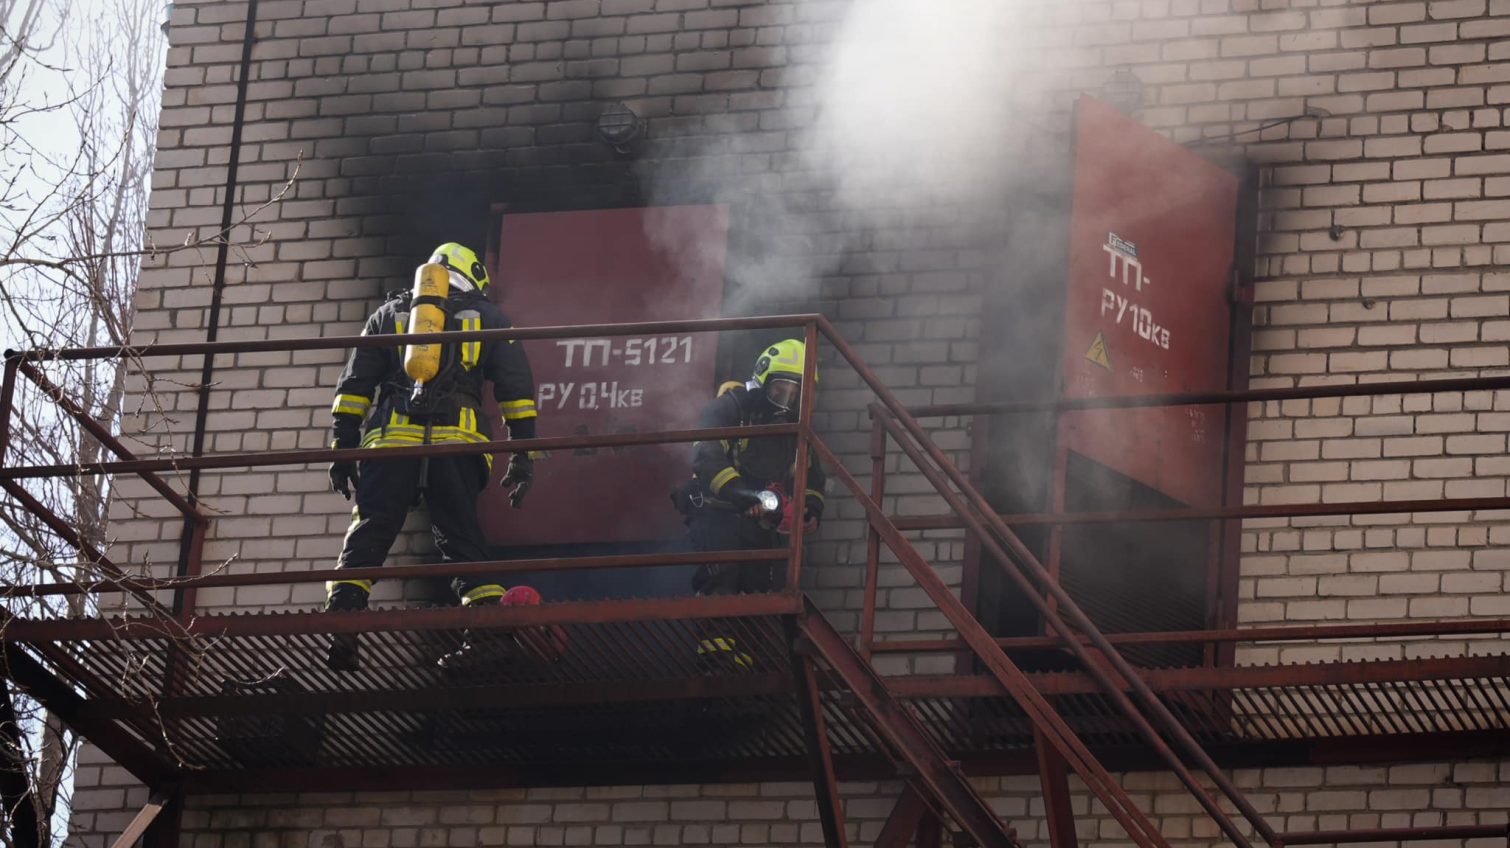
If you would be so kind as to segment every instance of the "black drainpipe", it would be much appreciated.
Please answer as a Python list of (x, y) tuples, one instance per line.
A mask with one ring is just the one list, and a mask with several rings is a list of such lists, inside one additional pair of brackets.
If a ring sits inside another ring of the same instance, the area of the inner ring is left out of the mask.
[[(258, 0), (249, 0), (247, 11), (227, 172), (211, 300), (205, 341), (213, 343), (218, 337), (223, 290), (225, 285), (233, 217), (238, 186), (241, 147), (257, 15)], [(206, 436), (208, 408), (214, 371), (214, 356), (206, 353), (203, 358), (191, 456), (203, 455)], [(186, 518), (181, 538), (177, 575), (188, 577), (194, 545), (195, 520)], [(190, 471), (187, 497), (191, 504), (197, 505), (201, 470), (196, 468)], [(173, 605), (175, 613), (182, 613), (183, 591), (177, 590)]]

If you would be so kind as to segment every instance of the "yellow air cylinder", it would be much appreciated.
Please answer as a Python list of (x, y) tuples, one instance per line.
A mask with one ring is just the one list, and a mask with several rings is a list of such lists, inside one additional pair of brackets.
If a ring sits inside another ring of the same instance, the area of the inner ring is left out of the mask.
[[(443, 266), (435, 263), (426, 263), (417, 268), (411, 301), (410, 320), (407, 330), (408, 334), (444, 332), (447, 315), (440, 305), (446, 297), (449, 289), (449, 274)], [(442, 345), (438, 343), (406, 345), (404, 351), (404, 370), (418, 387), (435, 378), (440, 369)]]

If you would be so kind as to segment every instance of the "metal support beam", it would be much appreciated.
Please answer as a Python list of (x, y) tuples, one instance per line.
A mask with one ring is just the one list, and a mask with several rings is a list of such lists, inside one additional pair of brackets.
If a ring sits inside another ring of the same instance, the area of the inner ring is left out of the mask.
[[(1383, 660), (1218, 668), (1197, 667), (1147, 670), (1143, 680), (1159, 694), (1184, 691), (1216, 691), (1263, 688), (1377, 684), (1510, 677), (1510, 655), (1485, 654), (1480, 656), (1440, 657), (1400, 660)], [(901, 697), (995, 697), (1001, 693), (993, 678), (985, 675), (910, 675), (890, 682), (891, 690)], [(1092, 676), (1082, 672), (1053, 672), (1028, 675), (1039, 691), (1046, 695), (1098, 694), (1103, 688)]]
[[(869, 661), (873, 650), (877, 600), (879, 589), (879, 563), (881, 539), (874, 526), (868, 523), (866, 527), (866, 557), (863, 598), (858, 648), (862, 657)], [(878, 503), (884, 503), (886, 475), (885, 468), (886, 443), (887, 437), (879, 417), (872, 412), (871, 417), (872, 424), (869, 451), (871, 462), (871, 498)]]
[(6, 676), (13, 680), (77, 732), (88, 739), (137, 778), (150, 785), (159, 785), (173, 778), (176, 769), (168, 760), (132, 736), (112, 721), (91, 718), (87, 714), (88, 701), (79, 695), (69, 686), (56, 679), (38, 662), (17, 645), (8, 643), (3, 646)]
[(155, 792), (112, 845), (112, 848), (130, 848), (137, 843), (170, 802), (171, 798), (170, 794), (163, 792)]
[(1306, 832), (1289, 832), (1280, 834), (1275, 848), (1302, 845), (1399, 842), (1425, 840), (1466, 840), (1482, 838), (1503, 838), (1510, 842), (1510, 823), (1494, 824), (1427, 826), (1394, 828), (1341, 830)]
[(1042, 787), (1045, 815), (1049, 832), (1051, 848), (1077, 848), (1077, 837), (1074, 818), (1070, 803), (1067, 768), (1065, 761), (1043, 737), (1042, 733), (1035, 730), (1035, 746), (1038, 757), (1040, 782)]
[(784, 623), (789, 642), (792, 646), (791, 664), (797, 700), (802, 717), (807, 754), (812, 771), (818, 811), (826, 845), (830, 848), (847, 848), (843, 810), (839, 795), (818, 680), (809, 652), (797, 633), (794, 622), (789, 616)]
[(943, 842), (943, 829), (942, 824), (938, 816), (930, 812), (925, 814), (917, 829), (916, 836), (916, 848), (942, 848)]
[(480, 442), (457, 442), (398, 447), (336, 448), (216, 454), (175, 458), (8, 467), (0, 467), (0, 480), (43, 478), (73, 478), (93, 475), (265, 467), (374, 459), (410, 459), (428, 456), (473, 456), (522, 453), (530, 451), (565, 451), (585, 447), (617, 447), (787, 435), (798, 433), (797, 424), (767, 424), (733, 427), (649, 432), (645, 433), (550, 437)]
[(811, 422), (816, 399), (815, 391), (818, 335), (816, 323), (808, 323), (805, 328), (805, 351), (802, 390), (799, 400), (798, 425), (799, 429), (792, 478), (794, 491), (789, 496), (795, 499), (794, 511), (795, 515), (789, 536), (790, 557), (784, 587), (790, 590), (798, 589), (806, 528), (805, 511), (809, 474), (812, 427)]
[[(1114, 395), (1079, 398), (1062, 398), (984, 403), (976, 402), (915, 407), (907, 411), (915, 418), (1073, 410), (1246, 403), (1287, 400), (1392, 395), (1411, 395), (1450, 392), (1502, 390), (1510, 387), (1510, 374), (1485, 377), (1454, 378), (1438, 380), (1412, 380), (1372, 383), (1337, 384), (1156, 394)], [(837, 335), (825, 319), (824, 327), (831, 339)]]
[[(1103, 524), (1112, 523), (1217, 520), (1237, 521), (1249, 519), (1424, 513), (1496, 511), (1510, 509), (1510, 497), (1496, 496), (1441, 499), (1422, 499), (1285, 504), (1264, 504), (1237, 506), (1068, 512), (1064, 511), (998, 514), (997, 519), (1010, 526)], [(895, 517), (895, 524), (904, 531), (957, 529), (969, 527), (968, 521), (955, 513)]]
[(4, 356), (4, 364), (3, 377), (0, 377), (0, 465), (4, 465), (11, 431), (11, 416), (13, 409), (17, 372), (21, 359), (17, 352), (7, 349)]
[(906, 848), (926, 817), (932, 815), (923, 797), (910, 782), (904, 788), (903, 793), (895, 804), (874, 844), (874, 848)]
[(853, 649), (816, 610), (810, 609), (800, 622), (801, 629), (825, 661), (843, 681), (874, 722), (878, 730), (916, 773), (915, 778), (983, 848), (1016, 848), (1012, 838), (984, 801), (900, 702), (892, 697), (883, 680), (855, 654)]
[[(161, 719), (216, 718), (235, 716), (317, 715), (387, 711), (516, 709), (521, 708), (549, 709), (583, 705), (626, 704), (674, 700), (696, 701), (723, 698), (745, 699), (791, 695), (791, 680), (782, 674), (771, 672), (722, 677), (708, 676), (676, 680), (615, 681), (611, 697), (605, 694), (601, 681), (559, 681), (544, 683), (491, 683), (477, 686), (367, 689), (343, 691), (272, 691), (234, 694), (169, 696), (149, 705)], [(128, 718), (140, 715), (139, 701), (93, 700), (84, 713), (96, 718)]]
[[(1323, 624), (1230, 628), (1214, 630), (1169, 631), (1106, 634), (1106, 640), (1113, 645), (1172, 645), (1211, 642), (1223, 643), (1299, 641), (1310, 642), (1335, 639), (1364, 640), (1409, 636), (1436, 637), (1452, 635), (1510, 634), (1510, 618), (1480, 618), (1476, 619), (1400, 621), (1345, 624)], [(969, 649), (965, 642), (955, 639), (909, 639), (878, 642), (871, 645), (873, 653), (951, 652)], [(1064, 639), (1048, 636), (996, 638), (996, 643), (1004, 649), (1056, 648), (1063, 645)], [(1083, 644), (1090, 644), (1084, 636), (1077, 639)]]
[[(711, 563), (765, 562), (787, 559), (788, 553), (774, 549), (563, 557), (481, 561), (461, 563), (432, 563), (344, 569), (318, 569), (273, 573), (252, 572), (218, 573), (193, 577), (161, 579), (135, 576), (66, 583), (0, 587), (0, 598), (87, 594), (106, 591), (187, 591), (200, 588), (276, 585), (344, 579), (358, 580), (437, 579), (464, 576), (486, 576), (546, 570), (556, 572), (627, 567), (670, 567)], [(0, 481), (0, 486), (11, 486), (16, 484)]]
[(642, 335), (662, 335), (759, 329), (790, 329), (816, 321), (828, 324), (818, 313), (742, 317), (506, 328), (466, 331), (448, 331), (428, 333), (257, 339), (116, 346), (79, 347), (59, 349), (42, 348), (12, 351), (7, 354), (31, 360), (147, 359), (205, 354), (213, 355), (250, 352), (344, 350), (359, 348), (393, 348), (411, 345), (481, 341), (516, 341), (537, 339), (590, 338)]
[(438, 608), (390, 609), (342, 613), (313, 611), (265, 615), (219, 615), (198, 617), (186, 625), (145, 616), (59, 620), (12, 619), (0, 633), (2, 639), (15, 642), (111, 639), (128, 642), (168, 638), (284, 636), (291, 635), (538, 626), (791, 615), (802, 611), (802, 600), (793, 593), (593, 601), (546, 604), (532, 607)]

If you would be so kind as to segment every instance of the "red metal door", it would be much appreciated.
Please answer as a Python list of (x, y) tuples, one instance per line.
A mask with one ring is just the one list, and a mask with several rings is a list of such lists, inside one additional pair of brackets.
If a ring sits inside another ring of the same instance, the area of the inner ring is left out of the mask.
[[(724, 206), (669, 207), (503, 215), (498, 242), (489, 252), (493, 296), (517, 326), (613, 323), (717, 317), (721, 308), (728, 215)], [(710, 334), (636, 335), (610, 338), (524, 341), (536, 378), (540, 436), (592, 435), (691, 428), (714, 391), (716, 336)], [(536, 482), (522, 510), (511, 510), (501, 490), (491, 486), (479, 508), (491, 544), (508, 546), (580, 543), (637, 543), (675, 539), (683, 529), (666, 496), (671, 486), (690, 475), (690, 444), (560, 452), (537, 462)]]
[[(1061, 392), (1067, 398), (1211, 391), (1226, 388), (1231, 374), (1232, 284), (1239, 178), (1100, 102), (1086, 96), (1077, 105)], [(1221, 505), (1227, 493), (1228, 411), (1220, 405), (1066, 412), (1060, 419), (1054, 508), (1061, 510), (1099, 510)], [(1214, 521), (1081, 525), (1051, 532), (1049, 569), (1104, 631), (1197, 629), (1213, 621), (1212, 607), (1224, 562)], [(1129, 653), (1136, 660), (1156, 664), (1190, 664), (1201, 660), (1198, 646), (1191, 649), (1149, 649)]]
[[(1062, 373), (1065, 398), (1220, 390), (1227, 387), (1231, 306), (1229, 299), (1239, 185), (1236, 177), (1095, 99), (1084, 97), (1077, 103), (1073, 205)], [(1224, 407), (1186, 407), (1070, 412), (1060, 418), (1060, 448), (1078, 453), (1191, 506), (1219, 506), (1223, 495)]]

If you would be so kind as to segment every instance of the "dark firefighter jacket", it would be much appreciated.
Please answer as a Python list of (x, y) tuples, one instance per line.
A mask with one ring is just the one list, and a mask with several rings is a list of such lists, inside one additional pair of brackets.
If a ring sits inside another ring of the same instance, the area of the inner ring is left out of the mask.
[[(793, 491), (797, 440), (795, 435), (699, 442), (694, 445), (693, 471), (696, 478), (715, 498), (724, 499), (721, 494), (730, 488), (758, 491), (778, 482), (788, 494)], [(758, 385), (734, 388), (722, 394), (703, 410), (699, 423), (700, 428), (735, 427), (778, 423), (778, 410), (765, 401), (762, 389)], [(810, 458), (805, 505), (821, 517), (824, 504), (825, 472), (816, 458)]]
[[(332, 411), (338, 429), (345, 425), (353, 429), (365, 418), (362, 447), (412, 446), (425, 442), (428, 422), (430, 443), (491, 441), (487, 419), (480, 414), (485, 379), (493, 383), (493, 396), (513, 438), (534, 438), (537, 413), (533, 375), (522, 346), (512, 341), (471, 341), (444, 345), (440, 373), (431, 383), (433, 396), (444, 400), (426, 416), (409, 409), (408, 400), (413, 384), (403, 369), (403, 347), (359, 348), (353, 351), (338, 384)], [(501, 329), (511, 326), (504, 313), (481, 293), (453, 293), (446, 301), (446, 331)], [(405, 333), (409, 318), (409, 294), (405, 293), (384, 303), (367, 319), (362, 335)]]

